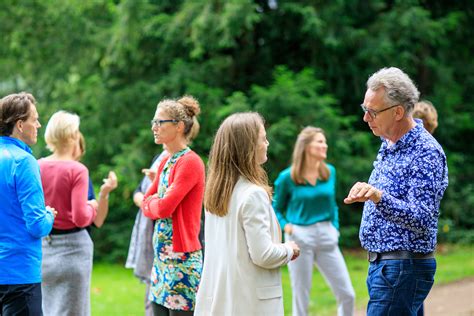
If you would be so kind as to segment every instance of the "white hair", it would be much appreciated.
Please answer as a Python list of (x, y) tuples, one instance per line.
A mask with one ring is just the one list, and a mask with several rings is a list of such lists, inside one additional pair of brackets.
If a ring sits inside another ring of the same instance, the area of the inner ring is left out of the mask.
[(382, 87), (385, 89), (384, 100), (386, 106), (402, 105), (405, 109), (406, 115), (410, 114), (413, 110), (415, 105), (418, 101), (420, 93), (415, 85), (408, 75), (398, 68), (394, 67), (382, 68), (370, 76), (367, 82), (367, 88), (375, 91)]

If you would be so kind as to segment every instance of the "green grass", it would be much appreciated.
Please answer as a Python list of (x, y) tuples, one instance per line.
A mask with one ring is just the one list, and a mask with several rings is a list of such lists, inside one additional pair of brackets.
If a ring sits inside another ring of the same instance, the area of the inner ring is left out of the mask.
[[(143, 306), (145, 286), (134, 277), (132, 271), (119, 265), (101, 264), (94, 264), (91, 294), (93, 315), (143, 315)], [(438, 247), (437, 262), (438, 267), (435, 278), (436, 284), (447, 283), (474, 275), (474, 246), (443, 245)], [(364, 251), (343, 251), (354, 288), (356, 292), (356, 304), (359, 309), (367, 304), (368, 298), (365, 282), (368, 265)], [(336, 301), (329, 288), (316, 268), (313, 275), (313, 286), (310, 297), (311, 297), (310, 308), (311, 314), (322, 315), (334, 315), (336, 310)], [(282, 269), (283, 279), (285, 314), (291, 315), (291, 289), (288, 271), (286, 267)]]
[(139, 280), (133, 276), (133, 270), (125, 269), (123, 265), (94, 264), (92, 277), (91, 294), (92, 315), (108, 316), (109, 315), (144, 315), (144, 299), (145, 285), (139, 282)]

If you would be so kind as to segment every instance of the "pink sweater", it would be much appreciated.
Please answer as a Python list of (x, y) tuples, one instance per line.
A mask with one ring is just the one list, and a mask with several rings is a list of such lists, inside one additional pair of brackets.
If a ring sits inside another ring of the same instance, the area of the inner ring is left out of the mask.
[(41, 159), (37, 162), (39, 162), (41, 177), (45, 198), (45, 204), (54, 208), (58, 213), (55, 219), (53, 227), (57, 229), (69, 229), (77, 227), (85, 227), (90, 225), (96, 217), (96, 211), (91, 205), (87, 204), (88, 188), (88, 170), (82, 163), (75, 161), (56, 161)]

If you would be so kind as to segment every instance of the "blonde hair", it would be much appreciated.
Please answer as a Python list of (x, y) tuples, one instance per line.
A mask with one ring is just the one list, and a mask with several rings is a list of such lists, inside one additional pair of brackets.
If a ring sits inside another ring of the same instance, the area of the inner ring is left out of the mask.
[[(291, 173), (291, 177), (293, 181), (297, 184), (306, 184), (303, 174), (305, 164), (306, 154), (306, 149), (308, 145), (313, 141), (314, 137), (318, 134), (324, 134), (324, 129), (308, 126), (303, 129), (299, 134), (296, 141), (293, 152), (292, 158)], [(328, 180), (330, 175), (330, 171), (326, 163), (322, 161), (319, 166), (319, 174), (318, 178), (324, 181)]]
[(47, 124), (45, 132), (45, 138), (48, 149), (53, 152), (57, 150), (62, 147), (66, 146), (78, 140), (77, 139), (79, 131), (80, 119), (78, 115), (64, 111), (58, 111), (52, 115)]
[(79, 159), (83, 157), (85, 155), (86, 151), (86, 144), (85, 139), (82, 133), (79, 130), (79, 137), (78, 141), (80, 153)]
[(240, 176), (253, 183), (265, 189), (271, 200), (271, 189), (268, 183), (268, 178), (266, 172), (257, 161), (259, 136), (260, 129), (263, 128), (264, 121), (260, 114), (252, 112), (234, 114), (225, 119), (218, 129), (210, 152), (208, 166), (208, 176), (205, 190), (204, 205), (207, 211), (221, 217), (227, 215), (230, 200), (235, 186)]
[(436, 110), (432, 103), (425, 100), (423, 100), (415, 104), (413, 115), (414, 118), (422, 119), (424, 127), (429, 133), (433, 134), (438, 125), (438, 115)]
[(157, 108), (161, 108), (169, 115), (171, 119), (174, 119), (178, 121), (182, 121), (185, 124), (184, 135), (189, 143), (192, 140), (198, 135), (200, 126), (197, 120), (197, 116), (200, 112), (200, 106), (198, 101), (194, 97), (190, 96), (183, 96), (177, 100), (169, 99), (164, 99), (158, 103)]

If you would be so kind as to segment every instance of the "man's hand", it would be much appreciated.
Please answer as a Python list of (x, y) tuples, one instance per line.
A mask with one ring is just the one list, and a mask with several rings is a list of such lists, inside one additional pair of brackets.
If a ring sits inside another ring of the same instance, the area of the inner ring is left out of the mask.
[(348, 195), (344, 200), (344, 204), (351, 204), (355, 202), (365, 202), (369, 200), (373, 201), (374, 203), (378, 203), (381, 199), (383, 191), (377, 189), (371, 185), (367, 183), (363, 182), (356, 182), (351, 189)]

